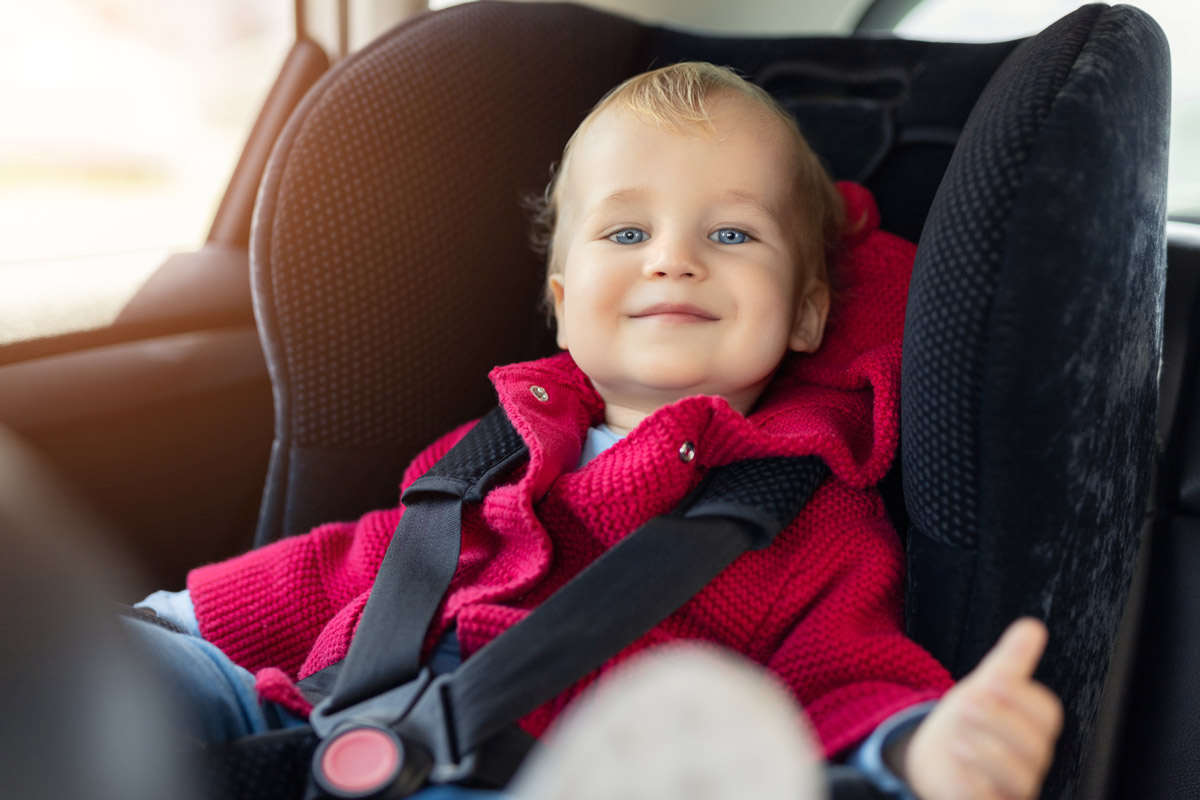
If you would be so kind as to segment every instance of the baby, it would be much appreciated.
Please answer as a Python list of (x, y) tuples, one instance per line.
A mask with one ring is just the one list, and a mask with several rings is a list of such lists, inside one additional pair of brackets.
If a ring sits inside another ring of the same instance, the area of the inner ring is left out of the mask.
[[(802, 704), (828, 757), (850, 754), (864, 742), (920, 798), (1025, 798), (1037, 795), (1061, 724), (1061, 707), (1051, 691), (1031, 680), (1047, 634), (1036, 620), (1017, 621), (978, 668), (955, 686), (938, 663), (903, 635), (900, 622), (902, 551), (873, 486), (887, 470), (897, 442), (898, 331), (869, 312), (832, 320), (827, 257), (868, 223), (856, 215), (847, 231), (843, 200), (790, 118), (766, 93), (727, 70), (704, 64), (679, 64), (630, 79), (602, 100), (572, 137), (547, 197), (548, 291), (563, 355), (497, 369), (491, 374), (502, 406), (530, 449), (527, 464), (463, 514), (460, 563), (427, 640), (434, 651), (471, 654), (515, 623), (629, 531), (678, 505), (710, 467), (754, 457), (820, 455), (832, 474), (770, 547), (742, 555), (686, 605), (613, 660), (614, 664), (656, 644), (687, 639), (714, 642), (770, 669)], [(192, 644), (157, 644), (167, 662), (180, 647), (202, 648), (234, 687), (232, 700), (205, 698), (205, 713), (223, 716), (208, 729), (224, 739), (297, 723), (309, 708), (292, 683), (344, 657), (403, 507), (339, 522), (191, 573), (188, 594), (149, 598), (148, 605), (195, 636), (169, 635)], [(445, 436), (414, 461), (403, 481), (413, 482), (467, 432), (465, 427)], [(587, 682), (521, 720), (524, 729), (539, 735)]]
[[(754, 407), (789, 350), (810, 354), (820, 346), (831, 301), (824, 254), (841, 207), (833, 187), (791, 119), (761, 91), (706, 65), (678, 65), (638, 79), (617, 91), (586, 120), (570, 141), (549, 199), (556, 223), (549, 253), (549, 278), (560, 347), (567, 350), (604, 400), (606, 426), (618, 435), (629, 431), (660, 408), (687, 395), (717, 395), (744, 414)], [(922, 798), (1036, 796), (1060, 727), (1061, 712), (1055, 696), (1030, 678), (1044, 647), (1045, 627), (1028, 619), (1015, 625), (976, 671), (947, 694), (913, 732), (893, 742), (884, 757)], [(692, 84), (693, 113), (669, 115), (674, 81)]]

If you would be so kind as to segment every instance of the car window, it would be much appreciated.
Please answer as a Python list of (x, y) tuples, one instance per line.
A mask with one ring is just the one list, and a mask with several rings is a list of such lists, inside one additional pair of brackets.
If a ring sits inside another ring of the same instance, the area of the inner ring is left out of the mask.
[(0, 32), (0, 107), (6, 109), (0, 131), (0, 343), (105, 326), (168, 253), (201, 247), (247, 134), (292, 39), (292, 3), (280, 0), (41, 0), (6, 4)]
[[(580, 4), (655, 24), (664, 24), (670, 27), (713, 32), (719, 35), (786, 34), (848, 34), (872, 0), (744, 0), (740, 2), (695, 2), (691, 0), (575, 0)], [(436, 10), (474, 0), (428, 0), (428, 8)]]
[[(1172, 114), (1168, 188), (1168, 213), (1175, 218), (1200, 219), (1200, 47), (1195, 39), (1200, 32), (1200, 4), (1187, 0), (1135, 0), (1129, 4), (1145, 10), (1163, 27), (1171, 47), (1172, 67)], [(1022, 37), (1035, 33), (1078, 7), (1078, 0), (1007, 0), (1003, 3), (982, 4), (971, 0), (924, 0), (915, 5), (896, 25), (895, 32), (903, 37), (926, 40), (997, 41)]]

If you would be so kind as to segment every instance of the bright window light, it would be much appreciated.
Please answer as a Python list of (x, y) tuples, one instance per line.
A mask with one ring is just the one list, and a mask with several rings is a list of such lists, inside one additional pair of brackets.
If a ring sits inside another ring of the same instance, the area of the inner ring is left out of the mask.
[[(1200, 3), (1193, 0), (1134, 0), (1128, 3), (1147, 12), (1163, 29), (1171, 46), (1172, 68), (1172, 112), (1168, 191), (1168, 212), (1175, 216), (1200, 219), (1200, 50), (1192, 40), (1200, 29)], [(898, 35), (913, 39), (963, 41), (997, 41), (1028, 36), (1075, 10), (1081, 4), (1076, 0), (1006, 0), (1002, 3), (980, 3), (973, 0), (923, 0), (895, 27)]]
[[(97, 326), (170, 252), (192, 250), (201, 246), (251, 126), (290, 44), (292, 3), (282, 0), (42, 0), (6, 4), (0, 32), (0, 108), (6, 109), (0, 129), (0, 342)], [(49, 328), (48, 317), (66, 314), (70, 320)], [(104, 287), (103, 273), (122, 288)]]

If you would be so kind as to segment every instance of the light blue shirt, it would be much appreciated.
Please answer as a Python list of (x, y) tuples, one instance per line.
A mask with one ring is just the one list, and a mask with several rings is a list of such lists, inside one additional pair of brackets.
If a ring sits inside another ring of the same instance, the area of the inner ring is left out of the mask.
[(583, 446), (577, 469), (581, 468), (617, 442), (623, 437), (615, 432), (604, 423), (589, 429)]
[(156, 591), (134, 606), (151, 610), (160, 618), (171, 623), (187, 633), (199, 637), (200, 633), (193, 603), (188, 590), (174, 592), (163, 590)]

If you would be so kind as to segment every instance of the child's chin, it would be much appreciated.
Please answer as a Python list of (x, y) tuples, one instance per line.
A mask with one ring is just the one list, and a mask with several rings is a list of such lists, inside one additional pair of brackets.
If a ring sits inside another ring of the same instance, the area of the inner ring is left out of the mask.
[(663, 370), (653, 375), (647, 376), (643, 383), (650, 391), (657, 394), (679, 398), (697, 394), (706, 394), (713, 393), (709, 387), (709, 382), (704, 380), (703, 376)]

